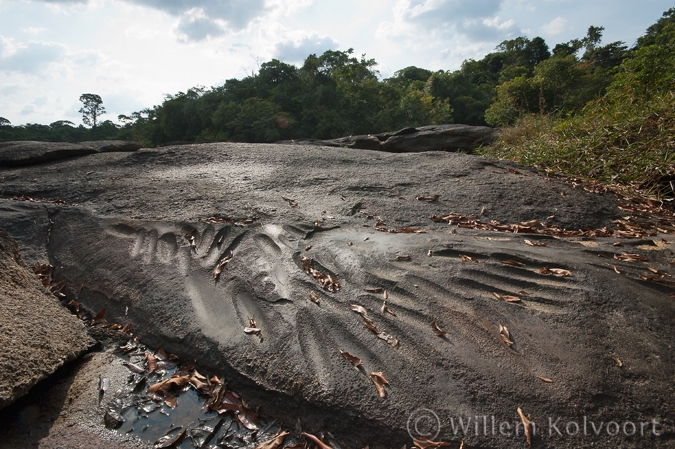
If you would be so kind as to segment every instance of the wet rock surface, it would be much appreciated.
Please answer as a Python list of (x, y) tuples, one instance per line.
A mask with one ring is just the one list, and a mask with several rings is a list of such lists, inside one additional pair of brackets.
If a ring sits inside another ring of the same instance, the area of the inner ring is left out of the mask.
[(17, 245), (4, 231), (0, 230), (0, 408), (7, 406), (18, 398), (27, 393), (29, 389), (61, 367), (66, 362), (74, 360), (93, 345), (93, 340), (89, 338), (81, 322), (64, 309), (55, 297), (46, 291), (20, 257)]
[[(548, 420), (636, 423), (658, 420), (665, 435), (586, 435), (582, 443), (598, 447), (666, 447), (672, 441), (674, 306), (670, 285), (639, 278), (651, 268), (671, 272), (671, 238), (622, 240), (623, 249), (613, 246), (616, 239), (566, 238), (481, 231), (433, 221), (429, 217), (453, 212), (511, 224), (535, 219), (569, 229), (602, 228), (623, 215), (613, 194), (598, 195), (515, 165), (463, 154), (439, 152), (395, 154), (364, 150), (282, 145), (208, 144), (103, 154), (29, 167), (0, 170), (4, 199), (0, 201), (0, 223), (33, 258), (46, 253), (67, 296), (96, 311), (106, 306), (109, 321), (132, 320), (135, 332), (147, 346), (163, 347), (186, 361), (219, 373), (262, 414), (293, 429), (298, 419), (308, 432), (330, 431), (344, 447), (398, 447), (411, 441), (408, 431), (410, 414), (425, 407), (440, 419), (440, 438), (483, 448), (523, 447), (523, 434), (482, 431), (452, 432), (459, 419), (483, 417), (516, 426), (519, 407), (539, 426), (533, 447), (580, 447), (578, 438), (548, 433)], [(381, 398), (369, 374), (381, 371), (389, 382)], [(642, 255), (648, 262), (611, 259), (624, 251)], [(363, 365), (356, 370), (341, 350), (360, 358)], [(340, 286), (326, 289), (319, 282), (328, 276)], [(494, 295), (519, 295), (518, 303), (500, 300)], [(557, 276), (543, 267), (568, 270), (571, 276)], [(447, 334), (437, 337), (432, 321)], [(356, 313), (351, 306), (360, 305), (366, 312)]]

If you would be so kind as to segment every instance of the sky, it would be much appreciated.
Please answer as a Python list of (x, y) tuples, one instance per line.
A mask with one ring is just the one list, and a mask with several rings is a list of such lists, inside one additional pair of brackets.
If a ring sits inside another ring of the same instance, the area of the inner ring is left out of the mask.
[(108, 113), (101, 118), (117, 122), (117, 116), (160, 104), (166, 96), (197, 86), (220, 86), (228, 79), (241, 78), (256, 72), (260, 64), (273, 58), (299, 66), (309, 54), (353, 48), (355, 55), (376, 59), (381, 77), (386, 78), (411, 65), (432, 70), (457, 70), (465, 59), (480, 59), (503, 41), (520, 36), (543, 37), (551, 49), (558, 43), (584, 37), (589, 26), (604, 26), (603, 43), (623, 41), (630, 46), (675, 3), (659, 0), (279, 0), (0, 0), (0, 115), (15, 125), (69, 120), (79, 125), (81, 121), (79, 96), (84, 93), (100, 94)]

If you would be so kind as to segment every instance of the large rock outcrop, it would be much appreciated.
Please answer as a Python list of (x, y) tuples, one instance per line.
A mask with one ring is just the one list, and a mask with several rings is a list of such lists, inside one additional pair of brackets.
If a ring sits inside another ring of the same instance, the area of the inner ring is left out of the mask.
[[(119, 322), (130, 319), (143, 343), (168, 350), (212, 373), (225, 373), (228, 384), (264, 413), (293, 428), (299, 418), (305, 431), (329, 430), (344, 447), (399, 447), (410, 442), (408, 420), (419, 409), (433, 410), (440, 423), (438, 438), (483, 448), (524, 447), (523, 433), (515, 434), (519, 407), (538, 425), (533, 447), (667, 447), (671, 440), (651, 434), (651, 426), (638, 437), (602, 432), (573, 437), (548, 433), (548, 417), (561, 423), (606, 422), (659, 422), (658, 432), (672, 429), (675, 399), (672, 380), (675, 310), (670, 284), (650, 281), (648, 267), (672, 275), (672, 237), (621, 239), (623, 247), (613, 247), (616, 238), (567, 237), (487, 231), (458, 226), (459, 219), (430, 220), (451, 212), (481, 220), (515, 224), (532, 220), (569, 230), (613, 228), (627, 212), (619, 208), (614, 194), (597, 194), (513, 164), (458, 153), (432, 152), (398, 154), (354, 149), (283, 145), (207, 144), (94, 155), (40, 166), (0, 170), (2, 189), (23, 195), (0, 200), (0, 224), (34, 255), (46, 253), (69, 297), (94, 310), (107, 307), (106, 319)], [(509, 424), (510, 433), (473, 428), (476, 416)], [(380, 398), (369, 373), (382, 371), (390, 383)], [(360, 357), (363, 367), (356, 370), (340, 351)], [(467, 432), (453, 432), (459, 418), (472, 420)], [(262, 334), (245, 333), (253, 320)], [(505, 295), (520, 296), (518, 303), (497, 299)], [(318, 273), (338, 281), (339, 288), (322, 288), (334, 286)], [(437, 337), (432, 321), (447, 333)], [(544, 267), (566, 270), (558, 277)], [(31, 227), (11, 226), (22, 221), (36, 223)], [(362, 315), (366, 313), (377, 333), (368, 327)]]
[(23, 395), (38, 382), (51, 374), (66, 362), (73, 360), (94, 344), (86, 332), (82, 323), (65, 309), (53, 295), (47, 292), (23, 261), (19, 253), (17, 245), (4, 231), (0, 230), (0, 408), (4, 407)]

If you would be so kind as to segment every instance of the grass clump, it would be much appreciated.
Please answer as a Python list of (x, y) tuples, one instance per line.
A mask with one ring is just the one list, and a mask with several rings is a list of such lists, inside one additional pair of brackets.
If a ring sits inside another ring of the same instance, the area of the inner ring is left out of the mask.
[(586, 178), (606, 183), (629, 185), (645, 188), (655, 187), (659, 182), (675, 174), (675, 96), (671, 91), (642, 102), (600, 100), (587, 105), (581, 114), (567, 118), (557, 118), (551, 115), (528, 115), (521, 118), (514, 126), (503, 129), (499, 139), (496, 143), (482, 150), (483, 155), (509, 160), (570, 176)]

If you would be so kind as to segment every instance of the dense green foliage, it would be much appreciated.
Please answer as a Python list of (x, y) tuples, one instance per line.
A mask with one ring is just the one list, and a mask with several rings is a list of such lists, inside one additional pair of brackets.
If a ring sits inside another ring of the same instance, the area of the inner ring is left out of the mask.
[[(643, 187), (658, 188), (659, 181), (675, 180), (675, 71), (675, 7), (664, 13), (663, 17), (640, 38), (631, 52), (613, 71), (611, 83), (605, 89), (605, 95), (587, 103), (579, 113), (571, 115), (533, 114), (522, 116), (515, 126), (504, 130), (501, 140), (497, 145), (484, 150), (483, 154), (510, 159), (567, 174), (579, 175), (605, 182), (630, 183)], [(613, 52), (602, 50), (605, 55)]]
[(134, 139), (149, 147), (174, 142), (244, 141), (263, 142), (305, 138), (323, 139), (395, 130), (409, 126), (454, 123), (505, 127), (500, 142), (482, 152), (564, 172), (615, 182), (648, 181), (670, 172), (674, 158), (675, 104), (675, 9), (670, 9), (630, 49), (622, 42), (602, 43), (603, 27), (590, 26), (585, 37), (556, 45), (551, 50), (543, 39), (520, 37), (502, 42), (494, 51), (480, 60), (466, 60), (458, 71), (431, 71), (416, 67), (403, 68), (389, 78), (380, 79), (375, 60), (355, 57), (351, 49), (309, 56), (300, 68), (274, 59), (262, 64), (257, 73), (212, 88), (196, 87), (166, 97), (162, 104), (118, 118), (122, 126), (106, 120), (88, 129), (63, 120), (47, 125), (14, 126), (0, 116), (0, 140), (38, 140), (71, 141), (102, 139)]

